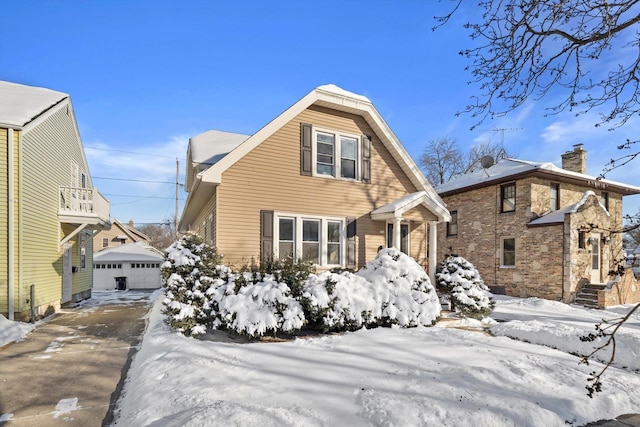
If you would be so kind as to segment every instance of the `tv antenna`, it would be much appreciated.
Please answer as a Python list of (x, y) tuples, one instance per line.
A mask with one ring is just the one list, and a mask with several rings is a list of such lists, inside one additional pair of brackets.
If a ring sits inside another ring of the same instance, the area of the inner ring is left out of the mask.
[(493, 127), (492, 132), (500, 132), (501, 134), (501, 146), (504, 147), (504, 136), (506, 131), (516, 131), (523, 130), (523, 128), (494, 128)]

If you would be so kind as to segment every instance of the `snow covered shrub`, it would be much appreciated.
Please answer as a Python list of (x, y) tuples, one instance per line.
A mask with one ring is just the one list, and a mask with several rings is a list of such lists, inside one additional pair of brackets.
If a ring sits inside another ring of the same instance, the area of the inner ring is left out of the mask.
[(202, 239), (195, 234), (189, 233), (171, 245), (165, 252), (165, 260), (161, 268), (165, 298), (163, 302), (165, 306), (164, 312), (170, 326), (187, 336), (202, 334), (206, 331), (206, 327), (209, 322), (212, 309), (207, 293), (210, 287), (224, 282), (221, 278), (229, 275), (229, 269), (221, 265), (221, 257), (216, 253), (215, 249), (204, 243)]
[(381, 317), (381, 305), (374, 297), (372, 285), (361, 277), (348, 272), (338, 273), (324, 272), (317, 275), (310, 275), (305, 286), (302, 301), (307, 321), (307, 327), (312, 330), (318, 330), (324, 332), (349, 330), (353, 331), (378, 322)]
[(304, 285), (309, 275), (316, 272), (314, 265), (310, 262), (299, 260), (295, 260), (291, 257), (288, 257), (283, 260), (271, 260), (265, 261), (260, 264), (260, 274), (265, 275), (272, 274), (277, 282), (283, 282), (288, 285), (293, 296), (300, 297), (303, 292)]
[(410, 257), (394, 248), (387, 248), (380, 251), (375, 259), (355, 274), (371, 283), (371, 293), (381, 309), (380, 318), (382, 324), (395, 324), (404, 327), (422, 325), (428, 326), (433, 325), (440, 315), (440, 303), (428, 276), (422, 267)]
[(469, 317), (480, 319), (489, 315), (492, 311), (495, 304), (487, 286), (484, 283), (479, 273), (473, 264), (464, 258), (457, 256), (448, 256), (437, 268), (436, 277), (436, 281), (439, 292), (450, 296), (453, 309), (457, 312)]
[(291, 296), (290, 289), (286, 283), (277, 281), (273, 275), (264, 275), (260, 281), (254, 283), (252, 279), (256, 277), (251, 272), (229, 275), (227, 284), (210, 288), (209, 294), (212, 304), (216, 308), (212, 314), (215, 318), (212, 323), (213, 329), (220, 329), (255, 338), (268, 333), (275, 334), (279, 332), (293, 332), (302, 328), (305, 319), (302, 307), (298, 301)]

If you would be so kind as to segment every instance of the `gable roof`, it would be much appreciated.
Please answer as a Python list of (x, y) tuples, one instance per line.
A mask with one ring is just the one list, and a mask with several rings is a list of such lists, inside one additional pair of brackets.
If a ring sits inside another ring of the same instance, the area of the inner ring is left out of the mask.
[(451, 219), (448, 211), (443, 207), (434, 202), (424, 190), (419, 192), (411, 193), (395, 200), (372, 211), (370, 215), (373, 220), (383, 220), (398, 217), (417, 206), (422, 205), (437, 216), (441, 220), (448, 221)]
[(254, 134), (247, 138), (225, 155), (217, 159), (213, 165), (196, 176), (187, 200), (187, 206), (200, 185), (210, 186), (220, 184), (222, 180), (222, 175), (225, 171), (287, 123), (309, 107), (313, 105), (321, 106), (362, 116), (366, 121), (407, 175), (410, 180), (419, 191), (424, 191), (446, 212), (445, 204), (424, 176), (396, 136), (367, 97), (344, 90), (332, 84), (317, 87), (310, 92)]
[(12, 128), (22, 128), (42, 113), (63, 100), (69, 97), (67, 94), (44, 88), (23, 85), (4, 81), (0, 81), (0, 126)]
[(143, 242), (136, 242), (122, 245), (107, 249), (94, 254), (94, 262), (123, 261), (149, 261), (158, 262), (163, 260), (163, 255), (156, 249)]
[[(555, 211), (550, 212), (533, 220), (528, 223), (529, 226), (543, 226), (564, 223), (564, 219), (565, 215), (578, 212), (579, 208), (585, 204), (589, 197), (597, 197), (593, 191), (589, 190), (584, 193), (580, 201), (576, 203)], [(608, 216), (610, 216), (610, 214), (600, 202), (599, 199), (596, 199), (603, 212)]]
[(114, 225), (119, 228), (133, 240), (138, 240), (142, 239), (148, 242), (151, 239), (147, 235), (139, 231), (134, 228), (132, 228), (127, 225), (116, 219), (113, 219), (112, 225)]
[(509, 158), (499, 160), (492, 166), (488, 168), (477, 168), (469, 172), (455, 176), (447, 182), (437, 186), (436, 190), (441, 196), (445, 196), (517, 179), (532, 175), (543, 176), (552, 179), (574, 183), (580, 185), (610, 190), (626, 195), (640, 194), (640, 187), (621, 183), (563, 169), (550, 162), (535, 162)]

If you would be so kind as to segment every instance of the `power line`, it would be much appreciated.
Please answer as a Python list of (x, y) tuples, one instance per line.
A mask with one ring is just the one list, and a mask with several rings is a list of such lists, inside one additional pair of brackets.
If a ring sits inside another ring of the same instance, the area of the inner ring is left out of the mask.
[[(150, 196), (136, 195), (117, 194), (107, 193), (101, 193), (105, 196), (118, 197), (131, 197), (135, 198), (156, 199), (164, 199), (175, 200), (175, 197)], [(179, 198), (179, 200), (186, 200), (183, 198)]]
[[(166, 181), (144, 180), (134, 179), (116, 178), (102, 177), (92, 176), (92, 179), (96, 179), (111, 180), (120, 181), (139, 182), (152, 183), (167, 184), (171, 184), (175, 185), (177, 183), (174, 181)], [(180, 183), (177, 185), (184, 186), (184, 184), (180, 184)]]
[[(87, 148), (99, 150), (117, 152), (122, 153), (139, 155), (152, 157), (167, 158), (175, 159), (177, 157), (173, 156), (170, 156), (153, 154), (134, 152), (122, 150), (115, 149), (84, 145), (84, 148)], [(182, 158), (179, 160), (186, 160), (186, 158)]]

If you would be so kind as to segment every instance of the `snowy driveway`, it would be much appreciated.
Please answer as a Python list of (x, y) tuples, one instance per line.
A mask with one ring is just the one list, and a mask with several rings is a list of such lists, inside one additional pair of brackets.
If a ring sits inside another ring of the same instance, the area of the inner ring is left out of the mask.
[(0, 425), (8, 427), (31, 426), (101, 426), (106, 417), (111, 417), (111, 409), (128, 362), (137, 349), (145, 324), (144, 318), (149, 310), (149, 293), (105, 293), (72, 309), (65, 309), (51, 320), (39, 323), (35, 329), (22, 340), (0, 348)]

